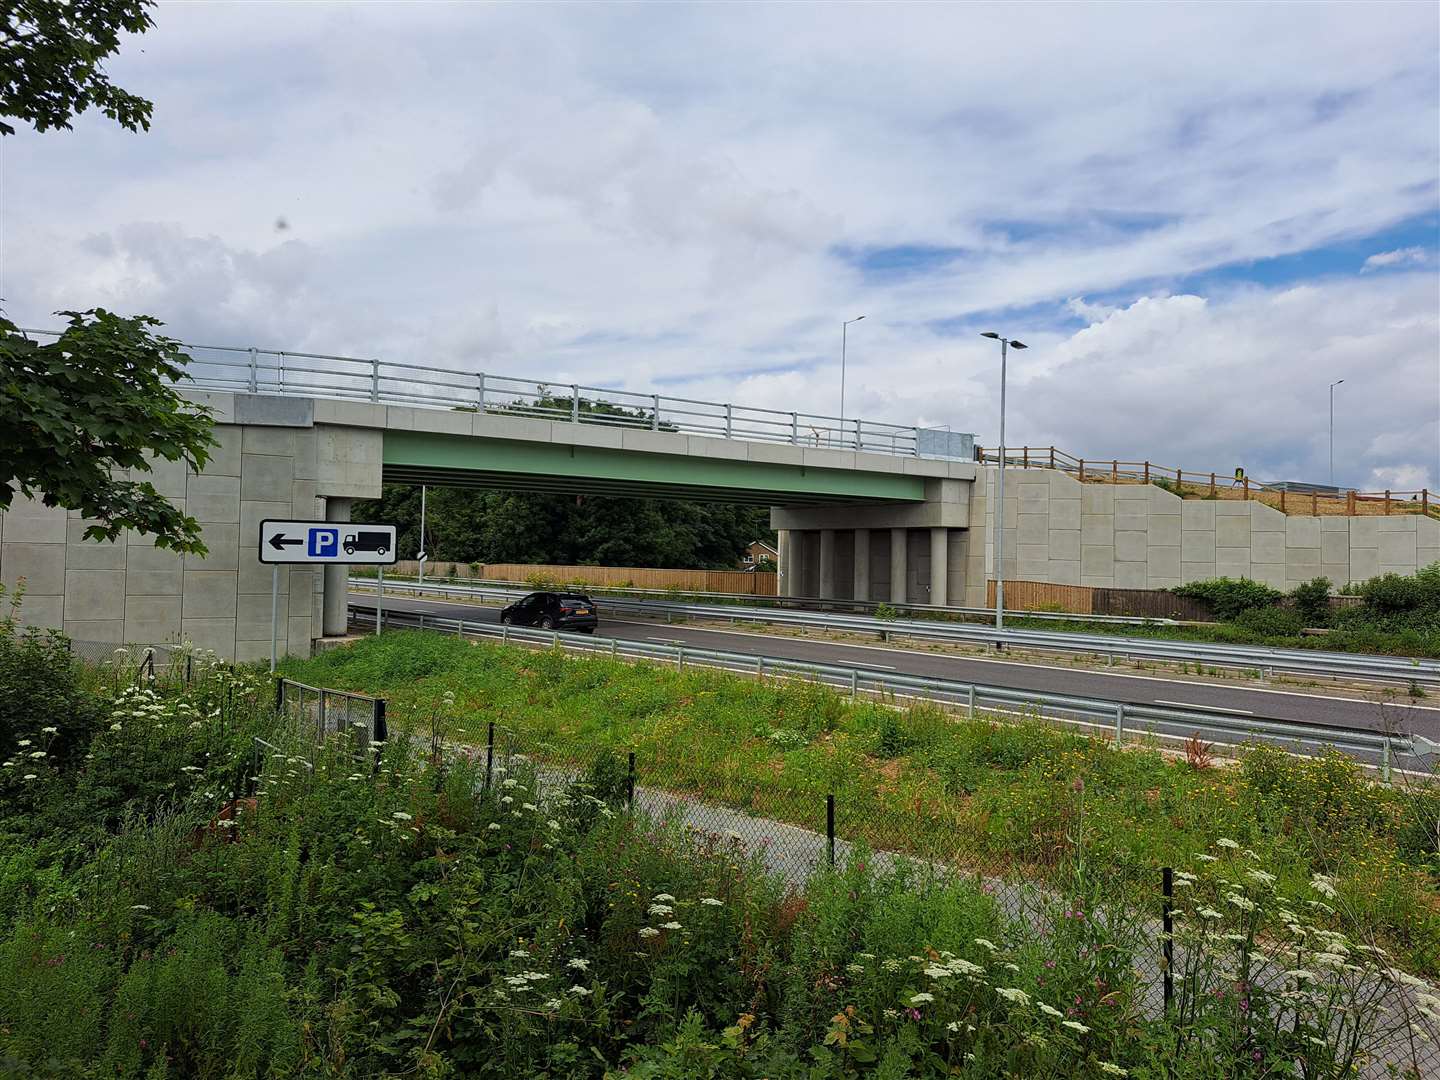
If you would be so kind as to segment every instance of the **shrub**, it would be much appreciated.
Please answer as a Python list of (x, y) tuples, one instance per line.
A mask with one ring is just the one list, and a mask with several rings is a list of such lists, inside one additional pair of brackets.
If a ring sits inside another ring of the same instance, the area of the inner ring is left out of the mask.
[(1254, 607), (1242, 610), (1234, 620), (1236, 625), (1265, 637), (1292, 637), (1298, 635), (1304, 627), (1304, 621), (1298, 613), (1292, 609), (1276, 607)]
[(1330, 611), (1329, 598), (1331, 583), (1328, 578), (1318, 577), (1296, 587), (1291, 593), (1294, 609), (1306, 626), (1319, 627), (1328, 625), (1330, 620)]
[(1171, 589), (1175, 595), (1199, 600), (1207, 604), (1218, 618), (1227, 621), (1235, 620), (1243, 611), (1276, 604), (1284, 596), (1281, 592), (1261, 583), (1248, 579), (1218, 578), (1193, 582)]

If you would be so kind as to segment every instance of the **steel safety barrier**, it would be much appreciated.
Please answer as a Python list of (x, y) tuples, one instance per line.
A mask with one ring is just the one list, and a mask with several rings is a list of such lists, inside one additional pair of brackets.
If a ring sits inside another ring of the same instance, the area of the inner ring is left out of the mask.
[[(1263, 673), (1277, 671), (1329, 678), (1341, 677), (1368, 681), (1440, 684), (1440, 661), (1408, 657), (1272, 648), (1062, 631), (1011, 629), (1000, 630), (981, 624), (927, 620), (885, 619), (844, 613), (664, 602), (615, 597), (605, 599), (605, 611), (780, 625), (966, 644), (1007, 646), (1041, 651), (1196, 664), (1219, 668), (1253, 670)], [(474, 597), (523, 595), (526, 590), (488, 590), (459, 587), (386, 582), (386, 592), (407, 592), (413, 595), (468, 595)], [(352, 580), (351, 588), (366, 587)]]
[[(1190, 710), (1035, 691), (906, 674), (860, 666), (830, 664), (556, 630), (552, 631), (477, 622), (407, 611), (385, 611), (384, 626), (425, 630), (523, 645), (558, 648), (577, 654), (668, 663), (682, 670), (688, 664), (752, 675), (761, 679), (772, 677), (803, 678), (835, 687), (854, 695), (926, 699), (964, 708), (972, 718), (979, 710), (1023, 713), (1112, 732), (1117, 743), (1141, 734), (1176, 740), (1198, 733), (1236, 741), (1261, 739), (1301, 753), (1326, 746), (1339, 749), (1377, 765), (1386, 781), (1398, 758), (1435, 754), (1440, 744), (1410, 733), (1296, 723), (1214, 711)], [(351, 604), (351, 617), (362, 624), (374, 624), (375, 610)]]

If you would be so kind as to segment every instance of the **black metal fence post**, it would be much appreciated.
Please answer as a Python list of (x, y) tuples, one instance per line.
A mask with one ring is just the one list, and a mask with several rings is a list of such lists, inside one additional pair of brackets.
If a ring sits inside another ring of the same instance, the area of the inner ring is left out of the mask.
[(386, 718), (386, 699), (378, 698), (373, 701), (373, 730), (372, 737), (374, 741), (384, 743), (388, 738), (388, 728)]
[(187, 654), (186, 658), (185, 677), (185, 684), (187, 687), (192, 684), (193, 672), (193, 656)]
[(829, 864), (833, 868), (836, 860), (835, 823), (835, 798), (833, 794), (826, 794), (826, 830)]
[(633, 810), (635, 787), (636, 763), (636, 756), (634, 750), (628, 753), (627, 796), (627, 809)]
[(283, 709), (285, 700), (285, 686), (286, 680), (283, 678), (276, 680), (274, 698), (274, 709), (276, 713), (280, 713)]
[(1164, 1005), (1167, 1013), (1171, 1006), (1174, 994), (1173, 973), (1173, 876), (1171, 867), (1166, 866), (1162, 870), (1162, 926), (1163, 934), (1162, 945), (1163, 987)]
[(491, 720), (487, 726), (486, 764), (484, 790), (488, 792), (491, 787), (493, 774), (494, 740), (495, 723)]

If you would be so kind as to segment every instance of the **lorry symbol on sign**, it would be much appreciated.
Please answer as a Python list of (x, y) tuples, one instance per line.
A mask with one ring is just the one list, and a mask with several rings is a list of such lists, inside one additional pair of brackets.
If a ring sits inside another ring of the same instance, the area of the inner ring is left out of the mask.
[(376, 531), (360, 531), (345, 535), (344, 548), (347, 555), (352, 555), (357, 551), (372, 551), (382, 555), (388, 553), (389, 541), (390, 537), (388, 532)]

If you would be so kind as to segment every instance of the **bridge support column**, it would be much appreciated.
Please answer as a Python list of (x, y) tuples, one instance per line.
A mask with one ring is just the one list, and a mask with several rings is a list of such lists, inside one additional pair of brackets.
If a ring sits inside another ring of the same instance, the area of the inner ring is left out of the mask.
[[(346, 633), (348, 626), (347, 597), (348, 589), (348, 567), (344, 565), (326, 565), (323, 570), (323, 605), (322, 632), (326, 637), (342, 636)], [(350, 522), (352, 498), (325, 497), (325, 513), (327, 522)]]
[(890, 559), (890, 601), (894, 604), (904, 604), (908, 601), (907, 590), (907, 548), (908, 530), (904, 528), (892, 528), (890, 532), (891, 536)]
[(820, 533), (819, 564), (819, 596), (823, 599), (835, 599), (837, 595), (835, 564), (835, 545), (836, 533), (834, 529), (821, 529)]
[(796, 569), (796, 550), (798, 546), (795, 532), (791, 530), (777, 530), (778, 581), (777, 594), (783, 597), (792, 597), (796, 595), (797, 574)]
[(853, 564), (853, 598), (864, 603), (870, 601), (870, 529), (854, 529)]
[(938, 606), (948, 606), (948, 527), (933, 527), (929, 529), (930, 537), (930, 604)]

